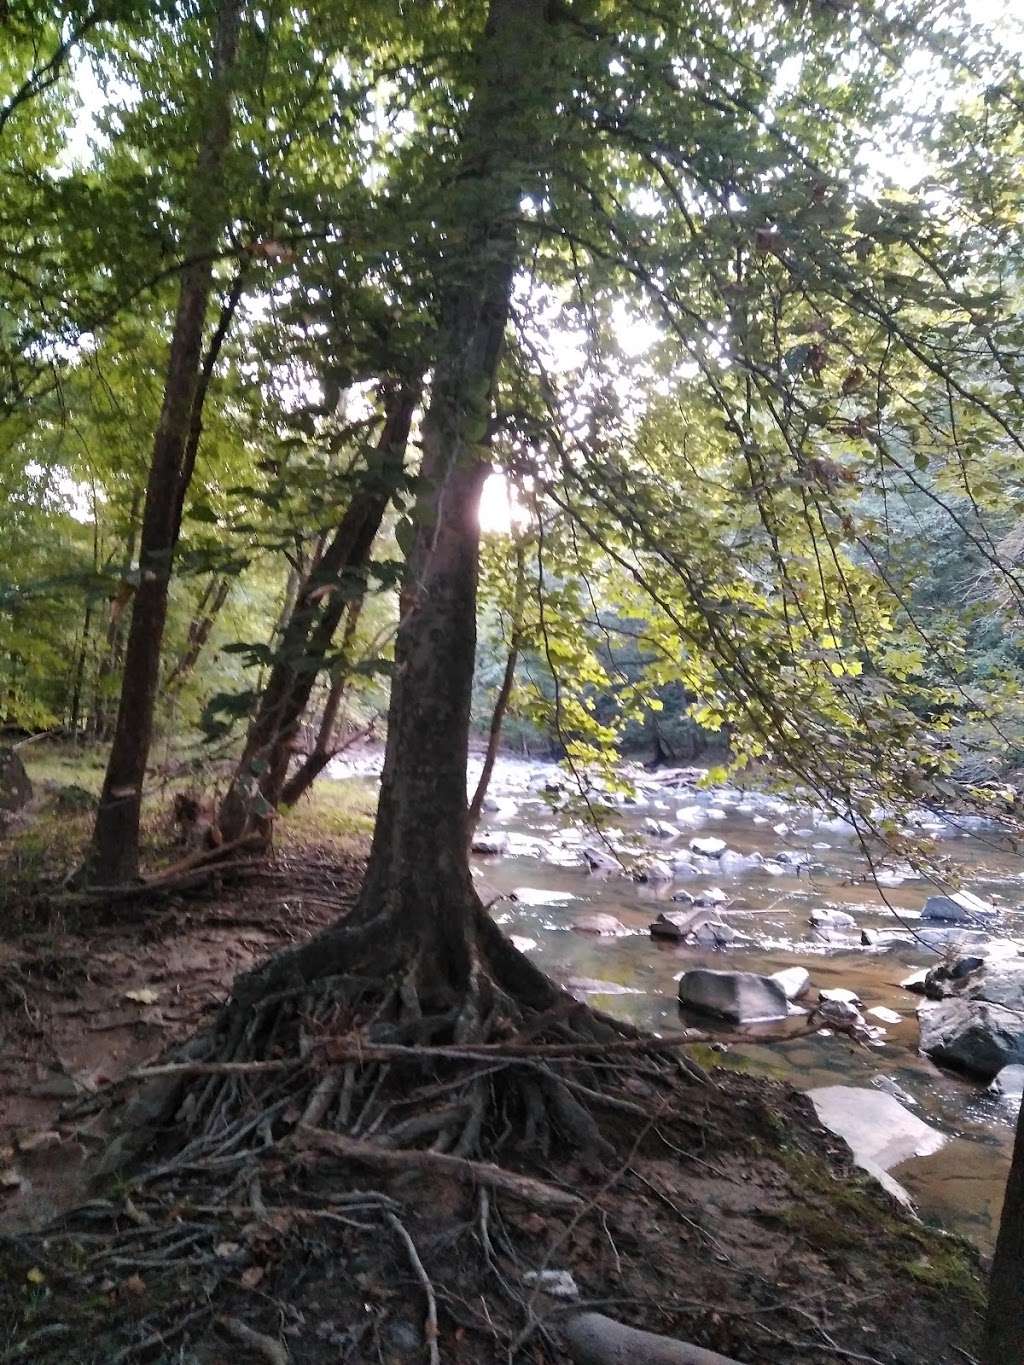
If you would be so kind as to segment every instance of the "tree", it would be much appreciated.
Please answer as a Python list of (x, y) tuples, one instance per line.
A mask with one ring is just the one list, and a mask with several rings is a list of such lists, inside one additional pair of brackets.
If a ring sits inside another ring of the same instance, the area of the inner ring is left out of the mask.
[(213, 261), (224, 226), (226, 207), (223, 197), (224, 166), (231, 128), (232, 86), (241, 22), (242, 0), (222, 0), (217, 15), (210, 80), (204, 108), (203, 137), (190, 190), (191, 206), (179, 300), (170, 347), (162, 410), (154, 441), (142, 518), (139, 578), (133, 601), (118, 714), (87, 866), (87, 877), (101, 885), (130, 881), (138, 872), (138, 835), (143, 785), (152, 732), (171, 571), (190, 474), (190, 436), (201, 418), (196, 401), (200, 389), (202, 340), (213, 276)]

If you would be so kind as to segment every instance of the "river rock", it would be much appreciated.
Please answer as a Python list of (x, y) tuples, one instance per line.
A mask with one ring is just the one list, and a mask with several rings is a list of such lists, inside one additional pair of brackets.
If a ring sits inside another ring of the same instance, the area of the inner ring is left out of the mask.
[(704, 808), (698, 805), (689, 805), (676, 810), (676, 820), (681, 826), (696, 827), (705, 822), (706, 815)]
[(666, 841), (673, 840), (679, 837), (681, 832), (677, 827), (666, 821), (649, 817), (644, 820), (643, 827), (648, 834), (657, 839)]
[(604, 937), (619, 937), (628, 935), (630, 931), (623, 923), (614, 916), (604, 912), (586, 912), (578, 915), (574, 918), (572, 926), (576, 931), (594, 934)]
[(790, 868), (799, 868), (810, 865), (812, 860), (808, 854), (799, 850), (781, 850), (771, 855), (772, 860)]
[(1024, 1095), (1024, 1064), (1011, 1064), (1001, 1069), (988, 1087), (990, 1092), (1004, 1097), (1021, 1099)]
[(810, 911), (810, 922), (815, 928), (844, 930), (851, 931), (856, 929), (857, 925), (853, 916), (846, 912), (832, 909), (818, 909)]
[(583, 859), (591, 872), (604, 874), (621, 872), (622, 868), (617, 859), (604, 850), (591, 847), (584, 847), (581, 852)]
[(472, 842), (472, 852), (479, 855), (498, 856), (508, 852), (508, 837), (502, 832), (481, 831), (474, 835)]
[(856, 992), (847, 988), (830, 988), (819, 990), (819, 1000), (837, 1002), (859, 1006), (861, 1002)]
[(793, 1001), (803, 996), (810, 989), (810, 975), (804, 967), (793, 967), (775, 972), (770, 978), (780, 984), (788, 1000)]
[(1024, 1063), (1024, 1013), (985, 1001), (960, 997), (952, 997), (939, 1001), (925, 1001), (917, 1007), (921, 1050), (935, 1060), (991, 1080), (1007, 1065)]
[(995, 907), (969, 892), (963, 891), (945, 895), (929, 896), (921, 912), (921, 920), (961, 924), (967, 924), (975, 922), (980, 918), (992, 917), (998, 913)]
[(708, 807), (705, 813), (707, 819), (717, 821), (725, 820), (727, 817), (727, 812), (719, 807)]
[(718, 859), (727, 848), (726, 841), (709, 835), (708, 837), (696, 837), (690, 840), (689, 847), (692, 851), (704, 857)]
[(32, 785), (21, 759), (13, 748), (3, 745), (0, 749), (0, 820), (19, 811), (32, 799), (33, 791)]
[(764, 862), (764, 856), (759, 852), (744, 854), (727, 847), (721, 854), (718, 861), (720, 869), (725, 872), (735, 875), (761, 867)]
[(746, 972), (717, 971), (703, 968), (685, 972), (679, 981), (679, 1000), (684, 1005), (743, 1024), (786, 1018), (789, 1013), (789, 1003), (782, 985), (773, 978)]
[(871, 1174), (891, 1193), (903, 1203), (910, 1205), (909, 1195), (887, 1172), (910, 1158), (927, 1156), (937, 1152), (946, 1142), (946, 1136), (908, 1111), (893, 1095), (865, 1087), (830, 1086), (813, 1089), (807, 1092), (822, 1125), (846, 1141), (857, 1165)]
[(649, 859), (638, 869), (637, 878), (642, 882), (653, 883), (664, 883), (672, 881), (674, 876), (673, 867), (665, 861), (660, 859)]

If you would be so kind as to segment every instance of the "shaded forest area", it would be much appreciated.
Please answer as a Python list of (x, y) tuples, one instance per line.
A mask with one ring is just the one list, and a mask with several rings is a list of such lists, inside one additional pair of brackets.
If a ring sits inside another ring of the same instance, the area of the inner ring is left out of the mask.
[[(455, 0), (71, 2), (0, 5), (0, 680), (3, 912), (0, 1005), (11, 1054), (75, 1053), (88, 1084), (26, 1100), (0, 1161), (0, 1200), (41, 1182), (0, 1238), (0, 1361), (422, 1361), (909, 1362), (1024, 1361), (1024, 1138), (1019, 1138), (993, 1264), (894, 1204), (789, 1087), (714, 1066), (718, 1037), (694, 1028), (654, 1036), (569, 994), (503, 931), (469, 854), (501, 748), (555, 757), (565, 770), (553, 795), (612, 857), (607, 811), (634, 798), (624, 754), (666, 766), (705, 759), (709, 774), (810, 804), (853, 832), (872, 875), (885, 856), (954, 893), (955, 871), (911, 816), (940, 811), (1018, 845), (1024, 748), (1020, 652), (1024, 413), (1022, 32), (1010, 10), (902, 0)], [(365, 744), (384, 745), (375, 811), (332, 791), (331, 762)], [(149, 1035), (110, 1012), (104, 993), (146, 1007), (125, 966), (144, 962), (174, 1001)], [(76, 1010), (117, 1044), (85, 1046)], [(842, 1018), (813, 1011), (804, 1027), (844, 1032)], [(469, 749), (482, 750), (483, 780), (467, 792)]]

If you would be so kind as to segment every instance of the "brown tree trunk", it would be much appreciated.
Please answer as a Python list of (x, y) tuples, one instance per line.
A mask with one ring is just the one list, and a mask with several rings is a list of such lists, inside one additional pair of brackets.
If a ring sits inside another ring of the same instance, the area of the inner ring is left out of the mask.
[[(332, 681), (318, 728), (316, 741), (298, 769), (285, 783), (281, 791), (279, 805), (288, 807), (295, 805), (339, 751), (335, 746), (335, 732), (342, 701), (350, 678), (352, 645), (361, 612), (363, 599), (359, 598), (350, 604), (346, 621), (342, 650), (342, 662)], [(368, 736), (374, 727), (375, 720), (361, 732)]]
[(1024, 1104), (1018, 1117), (1012, 1162), (1006, 1189), (998, 1237), (991, 1272), (981, 1365), (1017, 1365), (1024, 1360)]
[(128, 530), (118, 592), (111, 602), (106, 634), (106, 649), (101, 658), (96, 677), (90, 728), (95, 738), (102, 740), (109, 738), (110, 719), (106, 683), (119, 673), (123, 659), (125, 608), (134, 590), (129, 581), (135, 557), (143, 492), (137, 487), (133, 492), (128, 522)]
[(537, 128), (547, 127), (554, 105), (548, 72), (554, 27), (546, 0), (493, 0), (478, 56), (479, 79), (463, 140), (461, 170), (445, 201), (452, 218), (431, 397), (422, 433), (423, 463), (415, 516), (416, 538), (408, 559), (402, 617), (397, 637), (385, 761), (371, 857), (355, 918), (387, 911), (419, 938), (418, 985), (422, 1000), (439, 1004), (466, 991), (473, 961), (468, 928), (479, 905), (470, 874), (466, 772), (475, 648), (480, 493), (490, 465), (483, 455), (492, 410), (494, 386), (518, 255), (515, 225), (521, 197), (546, 153)]
[(514, 684), (522, 637), (522, 620), (526, 602), (525, 558), (522, 545), (516, 544), (516, 582), (507, 660), (502, 681), (492, 713), (486, 750), (480, 776), (469, 809), (469, 824), (471, 836), (478, 824), (498, 753), (503, 723)]
[(225, 840), (240, 838), (253, 824), (259, 824), (269, 839), (272, 814), (280, 802), (291, 754), (291, 743), (336, 632), (350, 602), (361, 597), (370, 553), (385, 511), (402, 472), (410, 428), (419, 394), (419, 384), (400, 383), (385, 397), (385, 423), (378, 442), (371, 486), (355, 494), (327, 547), (308, 576), (281, 639), (276, 659), (259, 702), (236, 772), (219, 810), (218, 824)]
[(83, 686), (88, 648), (91, 636), (91, 628), (93, 612), (92, 600), (86, 602), (81, 638), (75, 664), (71, 693), (68, 726), (72, 741), (77, 741), (81, 717)]
[(231, 579), (227, 574), (212, 578), (196, 609), (196, 614), (190, 622), (186, 646), (181, 656), (166, 678), (165, 689), (171, 691), (179, 687), (193, 670), (208, 640), (219, 613), (225, 603), (230, 592)]
[(123, 883), (138, 874), (138, 835), (143, 783), (151, 739), (170, 577), (180, 518), (190, 434), (196, 419), (195, 400), (200, 380), (202, 339), (212, 279), (212, 261), (224, 223), (223, 169), (231, 128), (233, 76), (243, 0), (221, 0), (217, 21), (211, 78), (203, 123), (204, 136), (191, 189), (192, 198), (179, 300), (172, 336), (162, 410), (154, 442), (142, 522), (139, 583), (135, 594), (115, 732), (97, 816), (86, 875), (100, 885)]

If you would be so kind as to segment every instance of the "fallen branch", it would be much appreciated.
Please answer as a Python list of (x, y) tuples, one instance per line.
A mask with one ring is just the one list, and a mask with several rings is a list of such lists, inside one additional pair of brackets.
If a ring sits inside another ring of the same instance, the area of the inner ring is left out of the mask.
[(497, 1190), (539, 1207), (566, 1210), (579, 1208), (582, 1202), (578, 1196), (537, 1179), (508, 1171), (496, 1165), (426, 1150), (391, 1150), (324, 1130), (300, 1124), (293, 1142), (300, 1146), (314, 1148), (342, 1158), (386, 1170), (403, 1171), (415, 1169), (432, 1171), (475, 1186)]
[(573, 1314), (560, 1324), (560, 1331), (574, 1361), (579, 1365), (634, 1365), (641, 1360), (646, 1365), (741, 1365), (736, 1360), (712, 1351), (668, 1337), (630, 1327), (600, 1313), (587, 1311)]

